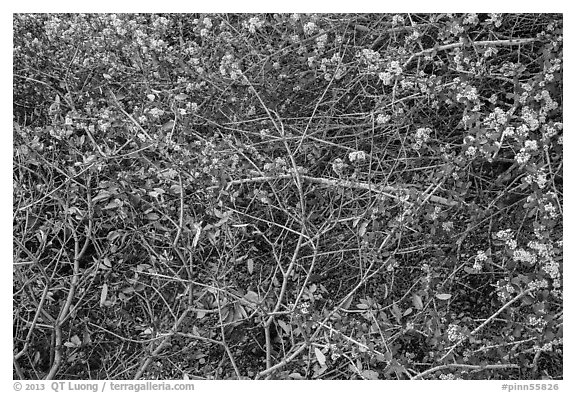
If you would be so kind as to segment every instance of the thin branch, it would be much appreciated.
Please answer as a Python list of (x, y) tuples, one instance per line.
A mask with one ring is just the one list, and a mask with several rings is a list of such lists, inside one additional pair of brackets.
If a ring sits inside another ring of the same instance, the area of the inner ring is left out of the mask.
[(457, 368), (472, 370), (476, 370), (491, 369), (491, 370), (498, 369), (502, 369), (519, 368), (519, 366), (515, 364), (501, 364), (487, 365), (481, 366), (483, 365), (476, 365), (458, 364), (454, 364), (440, 365), (427, 370), (423, 372), (418, 374), (412, 378), (414, 380), (421, 379), (426, 376), (435, 372), (446, 369)]
[(427, 49), (417, 53), (413, 54), (404, 64), (402, 68), (406, 68), (410, 63), (415, 58), (435, 52), (438, 52), (453, 49), (467, 45), (478, 46), (512, 46), (535, 42), (540, 40), (533, 38), (520, 38), (518, 39), (506, 40), (484, 41), (472, 42), (468, 44), (464, 42), (460, 42), (449, 44)]

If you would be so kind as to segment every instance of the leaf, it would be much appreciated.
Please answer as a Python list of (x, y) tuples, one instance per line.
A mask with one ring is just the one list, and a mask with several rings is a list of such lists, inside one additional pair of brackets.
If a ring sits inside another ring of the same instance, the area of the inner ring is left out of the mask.
[(258, 294), (252, 291), (248, 291), (244, 296), (244, 299), (248, 301), (250, 303), (254, 304), (258, 304), (260, 301)]
[(78, 335), (75, 335), (70, 338), (70, 342), (75, 346), (77, 347), (81, 346), (81, 341)]
[(471, 274), (477, 274), (478, 272), (479, 271), (468, 266), (465, 266), (463, 269), (466, 273)]
[(290, 334), (291, 330), (291, 327), (282, 320), (277, 320), (278, 325), (287, 333), (285, 334)]
[(407, 316), (411, 314), (413, 310), (411, 307), (409, 308), (404, 312), (402, 316)]
[(353, 296), (349, 296), (342, 306), (342, 309), (346, 310), (349, 309), (350, 306), (353, 299)]
[(104, 257), (103, 261), (102, 262), (105, 268), (112, 268), (112, 264), (108, 257)]
[(196, 248), (201, 234), (202, 228), (202, 222), (199, 223), (198, 224), (196, 223), (195, 222), (194, 227), (196, 231), (192, 244), (192, 248)]
[(105, 304), (108, 292), (108, 286), (105, 282), (102, 287), (102, 289), (100, 299), (100, 307), (104, 306), (104, 304)]
[(108, 199), (111, 195), (111, 193), (110, 192), (106, 190), (102, 190), (98, 195), (92, 198), (92, 201), (94, 204), (100, 201)]
[(164, 131), (168, 131), (172, 130), (175, 124), (176, 123), (172, 120), (170, 120), (161, 127), (161, 130)]
[(181, 93), (175, 96), (175, 98), (176, 100), (181, 101), (186, 100), (188, 97), (188, 95), (184, 93)]
[(154, 213), (148, 213), (146, 216), (147, 219), (151, 221), (155, 221), (159, 219), (160, 218), (158, 214)]
[(451, 298), (452, 296), (451, 294), (443, 293), (441, 294), (436, 294), (435, 297), (440, 300), (447, 300)]
[(361, 373), (364, 378), (370, 380), (377, 380), (379, 379), (379, 375), (378, 372), (371, 370), (365, 370)]
[(119, 237), (120, 237), (120, 232), (116, 230), (117, 231), (110, 231), (107, 236), (107, 240), (111, 242), (112, 242)]
[(134, 287), (130, 286), (126, 286), (121, 289), (121, 292), (127, 295), (132, 294), (136, 291), (135, 290)]
[(321, 366), (324, 366), (326, 362), (326, 358), (324, 354), (321, 352), (319, 348), (315, 347), (314, 350), (316, 357), (317, 360)]
[(113, 209), (120, 207), (120, 205), (117, 200), (116, 200), (107, 204), (104, 208), (104, 210), (108, 210)]
[(416, 294), (413, 294), (412, 297), (412, 302), (414, 306), (417, 310), (422, 310), (423, 308), (423, 304), (422, 300), (420, 296)]
[(392, 307), (391, 312), (396, 319), (398, 323), (401, 323), (402, 313), (400, 309), (395, 302)]
[(366, 221), (365, 221), (360, 225), (359, 232), (360, 237), (363, 237), (365, 234), (368, 226), (368, 222)]
[(361, 309), (366, 310), (364, 309), (368, 309), (371, 307), (367, 304), (363, 303), (359, 303), (355, 306), (359, 309)]
[(83, 332), (82, 346), (83, 345), (88, 345), (92, 343), (91, 337), (89, 332), (86, 327)]
[(254, 266), (254, 262), (252, 258), (251, 258), (247, 260), (247, 264), (248, 272), (251, 274), (253, 274)]

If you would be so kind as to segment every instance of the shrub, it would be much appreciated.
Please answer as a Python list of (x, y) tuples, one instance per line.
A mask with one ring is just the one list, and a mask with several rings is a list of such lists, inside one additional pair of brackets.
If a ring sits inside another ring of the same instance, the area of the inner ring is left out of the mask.
[(23, 379), (179, 378), (388, 379), (531, 379), (562, 378), (562, 144), (562, 16), (553, 14), (240, 14), (14, 14), (14, 376)]

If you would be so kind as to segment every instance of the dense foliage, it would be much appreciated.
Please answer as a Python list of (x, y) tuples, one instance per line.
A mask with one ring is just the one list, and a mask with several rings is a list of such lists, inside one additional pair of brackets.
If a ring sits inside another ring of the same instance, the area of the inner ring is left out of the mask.
[(562, 379), (562, 162), (562, 16), (551, 14), (293, 14), (148, 15), (126, 14), (18, 14), (14, 15), (13, 284), (14, 375), (18, 378), (101, 379), (161, 378), (398, 379)]

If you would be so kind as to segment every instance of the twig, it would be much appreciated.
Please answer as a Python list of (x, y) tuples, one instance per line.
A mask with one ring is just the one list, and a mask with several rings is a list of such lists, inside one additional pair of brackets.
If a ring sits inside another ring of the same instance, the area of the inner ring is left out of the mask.
[(123, 109), (120, 103), (113, 92), (110, 89), (109, 94), (110, 94), (119, 110), (130, 120), (131, 120), (134, 125), (150, 140), (154, 140), (153, 139), (141, 125), (128, 113)]
[[(391, 194), (391, 192), (409, 192), (410, 188), (390, 186), (381, 186), (370, 183), (339, 179), (321, 178), (304, 175), (300, 175), (303, 180), (335, 188), (342, 187), (360, 189), (374, 192), (391, 198), (400, 200), (401, 197)], [(264, 176), (260, 176), (235, 180), (228, 183), (228, 187), (247, 183), (258, 182), (266, 182), (278, 179), (287, 179), (292, 177), (292, 174), (279, 174), (281, 175)], [(448, 206), (455, 206), (459, 203), (456, 201), (449, 201), (445, 198), (433, 195), (434, 192), (426, 195), (424, 200)], [(436, 191), (438, 186), (433, 190)]]
[[(521, 38), (517, 39), (506, 40), (484, 41), (472, 42), (468, 45), (476, 46), (509, 46), (520, 45), (533, 42), (538, 41), (538, 39), (532, 38)], [(406, 68), (414, 58), (428, 54), (434, 52), (438, 52), (452, 49), (460, 47), (467, 45), (465, 42), (459, 42), (430, 48), (414, 54), (405, 62), (402, 68)]]
[(474, 336), (475, 334), (497, 317), (501, 313), (518, 300), (533, 290), (535, 288), (528, 288), (523, 291), (516, 296), (505, 304), (497, 311), (491, 316), (478, 326), (468, 335), (464, 337), (459, 340), (453, 345), (449, 349), (440, 359), (439, 361), (442, 361), (450, 354), (461, 344), (470, 337)]
[(458, 364), (454, 363), (454, 364), (441, 365), (437, 366), (415, 375), (412, 379), (416, 380), (417, 379), (421, 379), (424, 377), (437, 371), (453, 368), (460, 368), (472, 370), (495, 369), (500, 369), (519, 368), (519, 366), (515, 364), (502, 364), (486, 365), (484, 366), (480, 365), (476, 365)]

